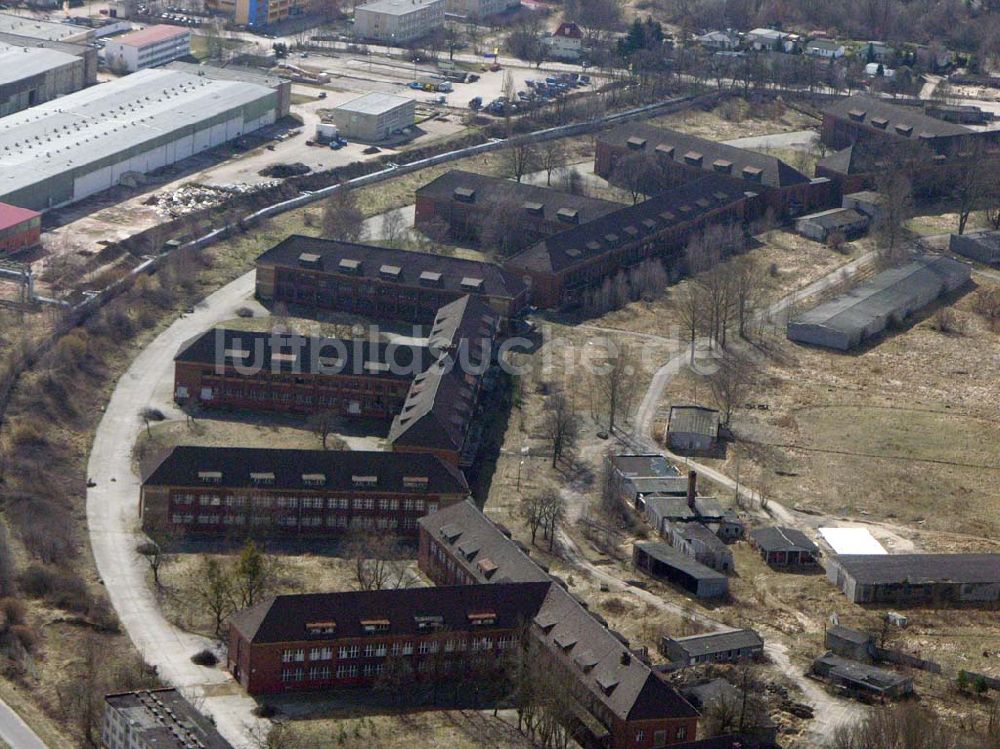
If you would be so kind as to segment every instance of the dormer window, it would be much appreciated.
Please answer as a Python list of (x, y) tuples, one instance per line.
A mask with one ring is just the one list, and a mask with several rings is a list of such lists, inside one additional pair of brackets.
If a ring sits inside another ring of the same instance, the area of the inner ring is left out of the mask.
[(866, 111), (864, 110), (853, 109), (848, 112), (849, 119), (860, 122), (864, 120), (866, 115)]
[(273, 485), (275, 482), (275, 475), (273, 472), (267, 471), (265, 472), (251, 472), (250, 475), (251, 482), (256, 485)]
[(376, 487), (378, 482), (378, 477), (373, 475), (352, 475), (352, 482), (355, 487), (364, 488)]
[(432, 615), (428, 616), (414, 616), (414, 621), (418, 630), (436, 630), (444, 627), (444, 617), (439, 615)]
[(419, 279), (420, 283), (424, 285), (433, 286), (441, 285), (442, 273), (430, 271), (425, 271), (420, 274)]
[(556, 214), (558, 220), (565, 223), (574, 224), (579, 224), (579, 212), (575, 209), (563, 207), (565, 208), (559, 208)]
[(628, 149), (633, 150), (644, 150), (647, 140), (643, 138), (635, 136), (631, 136), (626, 141), (626, 145)]
[(763, 171), (758, 168), (750, 166), (743, 167), (742, 174), (743, 178), (752, 181), (761, 182)]
[(356, 274), (360, 272), (362, 264), (360, 260), (345, 258), (338, 262), (338, 267), (341, 272), (352, 274)]
[(321, 622), (310, 622), (305, 625), (307, 633), (311, 635), (328, 634), (333, 634), (336, 630), (336, 622), (332, 621), (325, 621)]
[(429, 483), (428, 477), (422, 476), (403, 476), (403, 485), (406, 490), (426, 491), (428, 487)]
[(523, 205), (524, 210), (531, 215), (538, 216), (544, 216), (544, 204), (539, 202), (525, 202)]
[(471, 627), (488, 626), (495, 624), (496, 620), (496, 612), (474, 612), (468, 614), (468, 620)]
[(895, 125), (895, 129), (898, 134), (908, 137), (912, 134), (913, 129), (912, 125), (904, 123), (899, 124)]
[(703, 154), (696, 152), (692, 151), (685, 154), (684, 157), (684, 161), (689, 165), (701, 167), (703, 160)]
[(365, 633), (375, 633), (388, 631), (390, 626), (390, 621), (387, 619), (372, 619), (368, 620), (361, 620), (360, 622), (362, 629)]
[(729, 161), (721, 159), (713, 161), (713, 169), (717, 172), (725, 174), (729, 174), (732, 173), (733, 163)]
[(580, 257), (582, 253), (579, 249), (572, 248), (565, 251), (566, 255), (571, 258), (576, 258)]
[(384, 264), (381, 265), (379, 270), (380, 276), (391, 279), (396, 280), (400, 277), (401, 269), (399, 266)]
[(655, 151), (659, 154), (671, 159), (672, 161), (674, 154), (675, 149), (673, 146), (666, 144), (660, 144), (656, 146)]
[(322, 486), (326, 484), (326, 475), (321, 473), (311, 473), (309, 474), (303, 474), (302, 477), (303, 484), (307, 486)]
[(313, 253), (301, 253), (298, 258), (299, 265), (303, 267), (312, 268), (319, 268), (321, 263), (321, 256)]
[(476, 198), (476, 190), (472, 188), (458, 187), (453, 192), (453, 199), (459, 202), (468, 203), (470, 204), (475, 202)]
[(884, 118), (878, 117), (873, 117), (870, 121), (871, 125), (879, 129), (884, 130), (888, 127), (888, 120)]
[(198, 471), (198, 477), (203, 483), (210, 484), (217, 484), (221, 483), (222, 477), (222, 473), (218, 471)]
[(462, 277), (460, 284), (461, 288), (472, 291), (480, 291), (483, 285), (484, 280), (480, 278), (470, 277)]
[(477, 568), (487, 580), (491, 578), (493, 574), (495, 574), (498, 569), (498, 565), (488, 558), (484, 557), (477, 562)]

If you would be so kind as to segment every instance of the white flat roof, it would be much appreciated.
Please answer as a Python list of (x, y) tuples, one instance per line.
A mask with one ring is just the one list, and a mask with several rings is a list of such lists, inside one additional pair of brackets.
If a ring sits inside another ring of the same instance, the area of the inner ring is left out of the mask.
[(357, 7), (356, 10), (363, 10), (394, 15), (404, 15), (415, 11), (421, 8), (443, 3), (445, 0), (376, 0)]
[(0, 43), (0, 85), (8, 84), (69, 65), (75, 64), (80, 58), (64, 52), (43, 47), (22, 47)]
[(869, 530), (862, 528), (844, 527), (846, 528), (825, 527), (827, 528), (819, 528), (819, 532), (836, 554), (859, 555), (884, 555), (889, 552), (873, 537)]
[(349, 112), (355, 112), (363, 114), (379, 114), (415, 102), (408, 98), (385, 93), (369, 93), (336, 106), (334, 109)]
[(24, 17), (6, 13), (0, 13), (0, 31), (8, 33), (53, 41), (57, 41), (71, 37), (77, 37), (81, 35), (90, 34), (91, 29), (73, 24), (44, 21), (29, 17)]

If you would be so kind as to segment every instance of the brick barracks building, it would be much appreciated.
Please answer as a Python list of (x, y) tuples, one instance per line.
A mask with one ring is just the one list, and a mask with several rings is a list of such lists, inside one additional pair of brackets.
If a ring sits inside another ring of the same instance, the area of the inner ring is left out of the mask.
[(770, 210), (778, 220), (834, 205), (835, 197), (827, 180), (814, 180), (775, 157), (667, 129), (637, 123), (622, 126), (598, 135), (596, 140), (595, 173), (613, 183), (621, 182), (616, 166), (620, 160), (634, 154), (650, 155), (657, 167), (662, 188), (669, 189), (693, 180), (707, 173), (729, 177), (744, 190), (758, 193), (763, 206), (760, 210)]
[(471, 465), (479, 448), (482, 429), (480, 397), (494, 359), (499, 320), (494, 310), (479, 298), (467, 295), (438, 309), (425, 345), (399, 345), (361, 340), (338, 340), (215, 329), (186, 342), (175, 358), (174, 398), (180, 404), (198, 404), (204, 407), (274, 411), (309, 414), (328, 410), (345, 416), (392, 419), (389, 440), (397, 452), (428, 452), (462, 468)]
[(471, 502), (461, 502), (420, 519), (419, 568), (439, 585), (479, 586), (515, 582), (549, 582), (551, 588), (531, 622), (529, 634), (542, 646), (540, 651), (556, 674), (563, 676), (580, 708), (591, 717), (574, 725), (574, 734), (580, 745), (624, 749), (648, 749), (692, 741), (696, 739), (698, 712), (641, 657), (630, 649), (628, 641), (585, 607), (527, 556), (506, 531), (491, 523)]
[(587, 223), (620, 208), (622, 204), (572, 194), (541, 186), (453, 169), (416, 190), (415, 226), (422, 229), (437, 219), (447, 224), (451, 237), (458, 241), (480, 241), (483, 229), (495, 209), (516, 211), (518, 224), (526, 246), (553, 234)]
[(303, 450), (177, 446), (143, 480), (140, 497), (140, 514), (144, 530), (153, 534), (271, 538), (324, 538), (341, 536), (348, 528), (362, 528), (402, 536), (417, 536), (417, 518), (467, 498), (469, 491), (462, 471), (430, 454), (407, 455), (394, 452)]
[(423, 325), (431, 322), (439, 308), (466, 295), (480, 297), (499, 315), (502, 324), (521, 313), (528, 304), (528, 291), (518, 276), (511, 275), (496, 265), (459, 258), (293, 235), (258, 257), (256, 263), (256, 296), (265, 302), (282, 302), (355, 314), (378, 319), (393, 320)]
[(307, 413), (329, 410), (346, 415), (391, 419), (404, 402), (414, 371), (423, 371), (431, 361), (429, 350), (418, 346), (398, 346), (366, 340), (339, 340), (224, 329), (212, 329), (187, 342), (175, 358), (175, 399), (180, 403), (196, 402), (205, 407)]
[(541, 307), (561, 307), (578, 303), (583, 290), (600, 284), (604, 279), (652, 257), (659, 257), (669, 269), (679, 270), (688, 240), (711, 225), (728, 224), (743, 227), (748, 217), (748, 205), (754, 196), (745, 192), (737, 181), (718, 175), (705, 175), (700, 178), (664, 192), (638, 204), (622, 207), (591, 222), (549, 237), (530, 248), (509, 258), (504, 264), (505, 270), (524, 278), (531, 286), (532, 303)]
[(408, 684), (477, 674), (488, 684), (502, 672), (501, 658), (518, 644), (520, 630), (534, 617), (550, 590), (551, 582), (511, 583), (490, 585), (373, 590), (367, 591), (275, 596), (235, 614), (230, 620), (227, 668), (250, 695), (354, 686), (373, 687), (383, 682), (403, 691)]

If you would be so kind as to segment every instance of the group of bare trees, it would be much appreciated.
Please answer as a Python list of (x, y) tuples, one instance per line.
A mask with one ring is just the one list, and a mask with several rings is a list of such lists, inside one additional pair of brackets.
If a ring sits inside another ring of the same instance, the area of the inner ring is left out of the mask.
[(547, 396), (543, 406), (541, 428), (552, 457), (552, 467), (554, 468), (563, 460), (568, 460), (573, 457), (582, 431), (582, 420), (571, 399), (559, 390)]
[(323, 205), (321, 220), (321, 231), (324, 238), (350, 242), (361, 242), (366, 238), (367, 232), (364, 214), (359, 207), (354, 192), (345, 188), (336, 191)]
[(535, 745), (545, 749), (567, 749), (573, 742), (569, 727), (573, 722), (575, 714), (574, 698), (563, 674), (551, 667), (551, 658), (541, 650), (543, 646), (524, 632), (519, 647), (508, 661), (508, 676), (511, 688), (511, 699), (518, 718), (518, 730), (525, 734)]
[(581, 300), (581, 309), (585, 315), (599, 316), (612, 310), (619, 309), (629, 303), (640, 299), (653, 300), (663, 293), (669, 282), (669, 276), (660, 259), (655, 257), (651, 257), (627, 269), (622, 269), (614, 276), (606, 276), (600, 284), (584, 291)]
[(548, 540), (548, 549), (551, 553), (554, 548), (556, 531), (565, 519), (567, 510), (566, 503), (564, 499), (557, 489), (551, 488), (540, 493), (527, 496), (522, 500), (521, 513), (531, 533), (531, 544), (535, 545), (538, 531), (542, 530), (543, 540)]
[(270, 593), (275, 587), (277, 566), (275, 560), (264, 552), (252, 541), (248, 541), (235, 557), (221, 559), (214, 556), (204, 556), (190, 589), (191, 605), (195, 610), (209, 614), (215, 637), (222, 637), (225, 624), (230, 615), (236, 611), (255, 605)]
[(838, 727), (831, 738), (830, 746), (834, 749), (996, 749), (1000, 746), (1000, 710), (995, 700), (990, 706), (985, 719), (968, 726), (968, 719), (962, 719), (960, 726), (955, 724), (958, 720), (953, 717), (943, 717), (931, 709), (913, 702), (876, 708), (855, 723)]
[(407, 588), (416, 582), (410, 567), (410, 560), (399, 551), (394, 536), (373, 529), (351, 528), (343, 542), (344, 556), (350, 561), (355, 584), (359, 590), (373, 590)]

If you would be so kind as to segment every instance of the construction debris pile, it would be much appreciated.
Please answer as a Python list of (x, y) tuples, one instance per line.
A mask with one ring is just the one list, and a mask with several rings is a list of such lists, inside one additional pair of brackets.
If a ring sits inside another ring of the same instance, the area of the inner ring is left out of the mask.
[(207, 185), (192, 183), (173, 190), (154, 194), (144, 201), (144, 205), (154, 206), (159, 214), (167, 217), (174, 218), (191, 213), (223, 204), (234, 195), (245, 195), (276, 186), (279, 182), (272, 181), (258, 184), (247, 184), (243, 183), (220, 185)]

